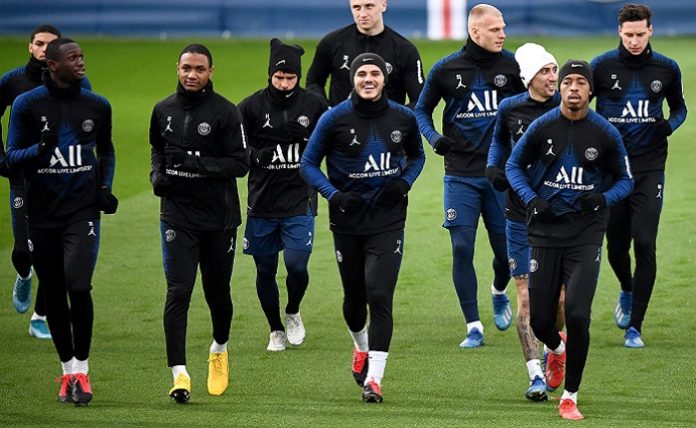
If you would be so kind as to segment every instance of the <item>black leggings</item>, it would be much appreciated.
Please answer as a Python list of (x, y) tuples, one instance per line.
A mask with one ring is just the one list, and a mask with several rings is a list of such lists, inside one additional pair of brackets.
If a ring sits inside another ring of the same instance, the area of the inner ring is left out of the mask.
[(167, 284), (167, 292), (164, 310), (164, 325), (168, 364), (170, 366), (186, 364), (185, 346), (187, 325), (187, 315), (199, 263), (200, 265), (203, 290), (211, 315), (214, 340), (220, 344), (226, 343), (229, 338), (233, 309), (230, 284), (234, 261), (236, 236), (237, 228), (221, 231), (194, 231), (161, 221), (162, 244), (164, 271)]
[(82, 220), (60, 228), (44, 229), (29, 228), (29, 234), (32, 245), (32, 259), (36, 273), (42, 285), (45, 294), (46, 312), (47, 320), (54, 344), (62, 362), (66, 362), (74, 357), (80, 360), (87, 360), (91, 345), (94, 314), (91, 293), (91, 283), (96, 263), (99, 246), (99, 237), (100, 233), (98, 220)]
[[(268, 256), (254, 256), (257, 272), (256, 282), (257, 294), (270, 327), (271, 331), (284, 330), (283, 324), (280, 315), (279, 292), (276, 278), (279, 256), (279, 252)], [(283, 249), (284, 261), (287, 273), (286, 284), (288, 299), (285, 312), (289, 314), (299, 313), (301, 302), (308, 287), (309, 277), (307, 267), (311, 252), (289, 249)]]
[(347, 235), (334, 232), (334, 242), (337, 261), (344, 291), (343, 312), (344, 318), (350, 330), (356, 332), (364, 329), (367, 319), (367, 309), (369, 305), (370, 319), (368, 337), (370, 350), (388, 352), (393, 330), (392, 304), (403, 252), (403, 229), (368, 235)]
[(567, 332), (567, 365), (565, 387), (569, 392), (578, 392), (589, 348), (590, 338), (589, 331), (591, 307), (596, 288), (600, 264), (601, 247), (597, 245), (583, 245), (569, 248), (531, 248), (529, 288), (530, 314), (530, 322), (535, 336), (549, 348), (554, 349), (560, 345), (560, 339), (556, 325), (557, 306), (562, 284), (566, 285), (565, 315)]

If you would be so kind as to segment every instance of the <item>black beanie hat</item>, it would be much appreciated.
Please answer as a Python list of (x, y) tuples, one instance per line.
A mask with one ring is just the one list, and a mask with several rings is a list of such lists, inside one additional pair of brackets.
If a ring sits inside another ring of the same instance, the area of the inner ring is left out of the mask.
[(268, 73), (269, 77), (278, 71), (293, 73), (300, 77), (301, 75), (301, 57), (304, 53), (304, 49), (298, 45), (289, 45), (285, 44), (277, 38), (273, 38), (270, 42), (270, 56)]
[(384, 77), (385, 85), (388, 79), (388, 72), (386, 63), (382, 57), (374, 53), (368, 53), (370, 52), (358, 55), (351, 64), (350, 69), (350, 80), (351, 86), (354, 86), (354, 77), (358, 70), (362, 65), (369, 64), (375, 65), (380, 68)]
[(578, 74), (583, 76), (588, 82), (590, 87), (590, 91), (594, 92), (593, 72), (589, 64), (582, 60), (574, 60), (570, 59), (560, 69), (558, 78), (559, 86), (565, 77), (571, 74)]

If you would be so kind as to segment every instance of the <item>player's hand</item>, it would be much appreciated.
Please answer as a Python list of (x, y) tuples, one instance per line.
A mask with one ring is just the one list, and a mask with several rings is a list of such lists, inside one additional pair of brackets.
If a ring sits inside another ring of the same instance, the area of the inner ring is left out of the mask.
[(600, 193), (592, 192), (588, 192), (580, 195), (577, 199), (579, 201), (582, 212), (588, 214), (592, 213), (597, 212), (606, 207), (606, 202), (605, 197)]
[(259, 166), (263, 167), (267, 166), (271, 164), (275, 153), (275, 147), (268, 147), (258, 150), (256, 150), (252, 153), (253, 159)]
[(554, 216), (550, 204), (545, 200), (537, 196), (532, 199), (529, 203), (527, 208), (528, 210), (528, 222), (534, 219), (542, 221), (548, 221), (554, 218)]
[(653, 140), (658, 141), (670, 136), (673, 131), (668, 121), (664, 119), (659, 119), (654, 125), (654, 133)]
[(348, 214), (356, 212), (360, 210), (364, 204), (363, 200), (358, 193), (350, 191), (351, 192), (337, 192), (329, 201), (330, 204), (337, 207), (341, 212)]
[(404, 200), (407, 194), (410, 189), (410, 185), (404, 180), (400, 178), (388, 180), (383, 186), (377, 204), (383, 207), (391, 207)]
[(506, 176), (504, 171), (498, 167), (492, 166), (488, 166), (485, 171), (485, 175), (488, 180), (493, 186), (497, 191), (504, 191), (509, 188), (509, 184)]
[(311, 134), (308, 128), (296, 121), (289, 121), (286, 126), (286, 132), (291, 138), (293, 142), (297, 142), (301, 144), (306, 144)]
[(170, 178), (166, 175), (162, 174), (158, 174), (152, 183), (153, 188), (153, 192), (156, 196), (161, 197), (166, 197), (170, 195), (171, 183)]
[(107, 187), (102, 187), (99, 192), (98, 199), (98, 208), (106, 214), (115, 214), (117, 210), (118, 206), (118, 200), (112, 193), (111, 189)]
[(443, 136), (436, 140), (433, 146), (433, 149), (436, 154), (444, 156), (445, 154), (449, 152), (455, 143), (453, 139)]
[(41, 132), (41, 139), (39, 143), (39, 153), (42, 154), (47, 153), (53, 150), (58, 144), (58, 135), (56, 130), (52, 128), (46, 123), (45, 130)]
[(178, 168), (182, 166), (185, 160), (188, 155), (183, 149), (177, 146), (168, 145), (164, 148), (166, 163), (169, 167)]

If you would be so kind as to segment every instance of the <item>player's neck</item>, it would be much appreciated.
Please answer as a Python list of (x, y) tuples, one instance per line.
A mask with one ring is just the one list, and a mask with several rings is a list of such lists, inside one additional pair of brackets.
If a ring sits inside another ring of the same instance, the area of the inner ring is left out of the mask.
[(583, 119), (588, 116), (589, 110), (589, 104), (580, 109), (570, 109), (562, 103), (560, 107), (561, 114), (569, 120), (573, 121), (577, 121)]
[(360, 28), (360, 27), (356, 25), (357, 30), (363, 35), (372, 37), (380, 34), (385, 30), (385, 26), (383, 22), (367, 30), (364, 30)]

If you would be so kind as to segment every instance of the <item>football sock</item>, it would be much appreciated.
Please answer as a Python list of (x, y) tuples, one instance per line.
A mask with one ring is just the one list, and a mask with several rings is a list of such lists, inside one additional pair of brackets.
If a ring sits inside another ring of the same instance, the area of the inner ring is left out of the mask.
[(74, 365), (73, 367), (74, 373), (81, 373), (88, 374), (89, 369), (89, 365), (88, 360), (89, 359), (81, 360), (74, 358)]
[(491, 290), (492, 294), (499, 295), (501, 295), (506, 294), (506, 288), (505, 288), (502, 290), (497, 290), (493, 284), (491, 286)]
[(186, 365), (176, 365), (171, 367), (174, 380), (176, 380), (177, 376), (182, 373), (187, 376), (190, 377), (186, 369)]
[(74, 364), (76, 359), (74, 357), (69, 360), (69, 361), (65, 362), (61, 362), (62, 369), (63, 373), (63, 375), (69, 374), (73, 374), (74, 372)]
[(543, 379), (544, 379), (544, 376), (541, 370), (540, 363), (539, 359), (532, 359), (528, 361), (527, 360), (526, 364), (529, 375), (530, 380), (532, 380), (537, 376)]
[(223, 353), (227, 351), (227, 341), (223, 344), (218, 344), (214, 339), (210, 347), (210, 353)]
[(369, 350), (368, 339), (367, 329), (365, 326), (363, 329), (357, 332), (354, 332), (349, 329), (349, 332), (353, 340), (356, 349), (361, 352), (366, 352)]
[(33, 312), (31, 319), (31, 321), (38, 320), (46, 321), (46, 316), (44, 315), (45, 316), (40, 315), (35, 312)]
[(548, 352), (548, 351), (552, 352), (557, 355), (560, 355), (564, 353), (566, 348), (565, 345), (565, 343), (561, 340), (559, 345), (556, 349), (553, 349), (553, 350), (544, 345), (544, 350)]
[(373, 381), (380, 385), (384, 374), (386, 363), (388, 356), (388, 352), (374, 351), (369, 351), (369, 359), (368, 372), (366, 378), (369, 381)]
[(483, 324), (479, 321), (481, 320), (476, 320), (478, 321), (475, 321), (467, 323), (467, 333), (472, 332), (470, 331), (474, 328), (476, 328), (480, 331), (479, 332), (483, 333)]
[(562, 395), (561, 400), (568, 399), (572, 400), (573, 402), (577, 404), (577, 396), (578, 392), (570, 392), (566, 390), (564, 390)]

